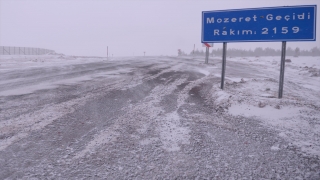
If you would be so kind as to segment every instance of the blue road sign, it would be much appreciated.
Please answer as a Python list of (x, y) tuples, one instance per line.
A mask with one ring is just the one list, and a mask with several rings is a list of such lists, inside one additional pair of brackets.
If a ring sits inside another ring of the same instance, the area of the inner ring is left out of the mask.
[(316, 15), (317, 5), (306, 5), (304, 6), (295, 6), (273, 7), (263, 8), (241, 9), (214, 11), (202, 11), (202, 43), (227, 42), (242, 42), (246, 41), (250, 42), (275, 41), (316, 41)]

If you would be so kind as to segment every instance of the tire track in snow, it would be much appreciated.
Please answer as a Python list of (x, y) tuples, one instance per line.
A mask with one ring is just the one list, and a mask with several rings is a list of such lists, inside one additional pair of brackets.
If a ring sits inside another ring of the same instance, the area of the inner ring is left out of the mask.
[[(140, 136), (148, 132), (148, 129), (155, 128), (155, 132), (151, 133), (149, 138), (140, 140), (139, 143), (146, 145), (150, 142), (150, 138), (154, 141), (161, 141), (165, 150), (170, 151), (180, 151), (180, 144), (188, 144), (189, 134), (190, 130), (186, 127), (183, 127), (180, 122), (180, 117), (177, 111), (179, 108), (189, 96), (188, 94), (180, 97), (179, 102), (180, 102), (179, 106), (174, 107), (173, 112), (168, 114), (164, 114), (165, 111), (161, 105), (163, 97), (177, 92), (178, 86), (184, 83), (189, 82), (202, 81), (201, 76), (194, 78), (190, 78), (194, 72), (172, 72), (172, 68), (169, 68), (156, 75), (148, 77), (148, 81), (155, 83), (160, 83), (154, 87), (149, 95), (144, 98), (144, 100), (133, 105), (131, 104), (121, 110), (127, 113), (118, 118), (112, 126), (99, 132), (99, 134), (95, 135), (91, 141), (87, 143), (86, 147), (81, 151), (76, 153), (73, 159), (77, 159), (83, 157), (88, 153), (93, 152), (100, 146), (116, 141), (116, 137), (120, 135), (117, 131), (121, 128), (123, 128), (129, 125), (135, 127), (135, 132)], [(181, 68), (182, 65), (178, 65), (174, 67), (174, 69)], [(191, 83), (190, 88), (198, 83)], [(192, 81), (188, 81), (189, 78)]]
[(6, 120), (0, 122), (0, 137), (2, 137), (0, 140), (0, 151), (5, 149), (12, 144), (22, 139), (27, 137), (31, 132), (39, 130), (50, 124), (55, 120), (60, 118), (75, 111), (75, 106), (79, 107), (85, 105), (88, 100), (93, 99), (102, 94), (107, 90), (123, 88), (127, 81), (125, 80), (117, 84), (113, 84), (113, 81), (109, 84), (105, 85), (105, 87), (95, 90), (86, 94), (86, 96), (64, 102), (57, 104), (49, 104), (45, 105), (42, 109), (34, 111), (30, 113), (23, 114), (15, 118), (10, 119)]

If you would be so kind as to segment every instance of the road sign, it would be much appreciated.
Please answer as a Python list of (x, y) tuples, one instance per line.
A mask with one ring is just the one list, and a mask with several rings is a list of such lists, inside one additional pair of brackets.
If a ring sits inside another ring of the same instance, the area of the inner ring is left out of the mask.
[(257, 41), (255, 42), (268, 41), (316, 41), (316, 15), (317, 5), (306, 5), (304, 6), (295, 6), (273, 7), (263, 8), (241, 9), (228, 10), (210, 11), (202, 11), (202, 43), (225, 42), (243, 42), (245, 41), (250, 42)]
[(209, 47), (207, 48), (212, 47), (213, 47), (213, 43), (203, 43), (202, 46), (205, 47)]

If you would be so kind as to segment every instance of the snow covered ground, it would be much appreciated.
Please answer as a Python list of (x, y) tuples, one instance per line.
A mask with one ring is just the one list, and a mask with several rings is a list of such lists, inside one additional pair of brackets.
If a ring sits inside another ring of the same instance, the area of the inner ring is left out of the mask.
[(280, 64), (279, 57), (253, 57), (249, 58), (229, 58), (229, 63), (236, 62), (246, 64), (258, 70), (264, 69), (258, 74), (265, 77), (237, 78), (233, 76), (228, 78), (226, 89), (225, 91), (218, 91), (218, 86), (210, 92), (217, 98), (215, 103), (228, 108), (228, 113), (233, 116), (255, 117), (268, 127), (276, 129), (281, 137), (289, 141), (301, 149), (305, 154), (320, 156), (320, 108), (320, 57), (286, 57), (292, 61), (285, 64), (285, 72), (284, 95), (283, 99), (278, 99), (278, 91), (279, 85), (278, 81), (280, 72), (279, 71)]
[(192, 178), (237, 179), (241, 178), (256, 179), (269, 178), (293, 179), (320, 179), (320, 57), (286, 57), (292, 62), (286, 62), (285, 71), (283, 99), (277, 99), (280, 63), (280, 57), (227, 57), (225, 89), (220, 90), (221, 62), (220, 57), (210, 57), (209, 64), (204, 64), (204, 57), (124, 57), (114, 58), (84, 57), (57, 55), (45, 55), (41, 56), (0, 56), (0, 167), (0, 179), (31, 178), (94, 179), (111, 179)]

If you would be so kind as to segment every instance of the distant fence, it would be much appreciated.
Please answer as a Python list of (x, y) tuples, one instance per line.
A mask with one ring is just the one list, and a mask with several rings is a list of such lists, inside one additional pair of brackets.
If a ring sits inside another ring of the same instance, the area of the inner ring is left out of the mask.
[(40, 48), (22, 47), (16, 47), (4, 46), (0, 46), (0, 55), (41, 55), (49, 53), (53, 53), (56, 51)]

